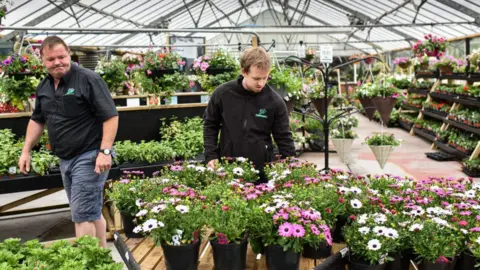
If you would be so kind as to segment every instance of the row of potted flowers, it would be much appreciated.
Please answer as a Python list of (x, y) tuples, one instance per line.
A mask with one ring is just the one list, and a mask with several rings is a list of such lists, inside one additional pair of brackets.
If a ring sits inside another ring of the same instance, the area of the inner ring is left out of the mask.
[[(115, 184), (111, 196), (117, 205), (121, 205), (120, 197), (114, 197), (123, 192), (124, 196), (129, 198), (130, 213), (136, 212), (138, 225), (135, 231), (152, 237), (157, 244), (163, 246), (167, 262), (172, 251), (176, 254), (189, 248), (191, 253), (197, 252), (203, 229), (208, 228), (207, 236), (212, 243), (215, 264), (225, 262), (227, 253), (236, 258), (240, 266), (232, 265), (230, 269), (240, 269), (245, 256), (247, 238), (256, 252), (264, 252), (271, 268), (276, 262), (296, 270), (300, 253), (312, 248), (318, 252), (332, 244), (331, 236), (334, 230), (343, 230), (337, 222), (338, 216), (347, 217), (347, 223), (343, 229), (345, 240), (350, 250), (351, 270), (360, 265), (374, 269), (384, 269), (385, 265), (413, 259), (427, 269), (458, 263), (461, 254), (480, 258), (478, 191), (480, 186), (467, 179), (439, 178), (433, 177), (420, 181), (388, 175), (370, 175), (362, 177), (334, 170), (328, 174), (319, 173), (315, 165), (295, 159), (284, 160), (270, 164), (265, 171), (270, 180), (266, 184), (252, 185), (252, 175), (244, 175), (248, 170), (252, 171), (251, 165), (242, 159), (226, 162), (218, 169), (209, 169), (197, 164), (179, 164), (168, 167), (156, 178), (143, 180), (125, 179)], [(182, 263), (193, 256), (184, 255)]]
[(478, 110), (479, 109), (469, 108), (456, 108), (450, 112), (449, 116), (448, 114), (448, 119), (459, 122), (466, 125), (477, 128), (480, 128), (480, 114)]

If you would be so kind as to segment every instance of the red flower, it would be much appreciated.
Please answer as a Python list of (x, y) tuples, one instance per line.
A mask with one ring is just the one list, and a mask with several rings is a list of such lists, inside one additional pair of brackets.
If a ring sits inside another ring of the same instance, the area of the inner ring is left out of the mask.
[(325, 208), (327, 209), (325, 210), (327, 213), (331, 213), (333, 211), (329, 208)]
[(464, 91), (468, 91), (469, 89), (468, 85), (464, 85), (463, 89)]
[(454, 217), (450, 220), (453, 222), (457, 222), (458, 220), (458, 218), (456, 217)]
[(344, 203), (346, 201), (342, 198), (338, 198), (340, 199), (338, 200), (340, 203)]
[(463, 220), (459, 222), (458, 221), (459, 226), (466, 227), (468, 224), (468, 222), (464, 220)]
[(351, 215), (349, 218), (350, 220), (355, 221), (356, 220), (356, 216), (355, 215)]
[(227, 206), (222, 206), (222, 211), (228, 211), (230, 208)]
[(446, 257), (442, 256), (438, 256), (440, 257), (435, 261), (438, 263), (449, 263), (449, 261)]

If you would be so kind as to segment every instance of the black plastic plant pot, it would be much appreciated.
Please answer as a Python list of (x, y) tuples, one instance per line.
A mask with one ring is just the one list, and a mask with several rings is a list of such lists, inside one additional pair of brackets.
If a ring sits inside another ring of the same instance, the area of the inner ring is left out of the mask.
[(351, 258), (349, 266), (349, 270), (385, 270), (386, 266), (386, 264), (375, 264), (373, 265), (366, 261), (358, 259), (352, 258)]
[(246, 267), (246, 255), (248, 243), (247, 238), (240, 243), (224, 244), (220, 244), (215, 241), (210, 241), (211, 246), (212, 246), (214, 262), (214, 270), (244, 270)]
[(459, 258), (455, 264), (455, 270), (471, 270), (480, 269), (479, 267), (475, 268), (476, 262), (476, 258), (474, 257), (470, 254), (466, 253), (462, 253), (462, 254)]
[(260, 254), (265, 255), (265, 247), (261, 239), (262, 238), (250, 238), (249, 242), (253, 252), (256, 254)]
[(233, 68), (229, 67), (225, 68), (207, 68), (206, 73), (209, 75), (216, 75), (225, 73), (234, 71), (233, 70)]
[(136, 225), (134, 222), (135, 217), (127, 213), (121, 213), (121, 215), (124, 231), (126, 237), (131, 238), (142, 238), (144, 237), (140, 234), (134, 233), (133, 230), (136, 226)]
[(345, 216), (338, 216), (334, 227), (332, 231), (333, 231), (332, 235), (334, 243), (340, 243), (345, 241), (344, 239), (343, 232), (343, 228), (347, 223), (348, 218)]
[(332, 246), (328, 245), (325, 241), (316, 249), (308, 245), (303, 246), (303, 251), (302, 253), (303, 257), (311, 259), (321, 259), (326, 258), (330, 256), (332, 252)]
[(167, 270), (196, 270), (198, 266), (199, 251), (200, 245), (200, 241), (196, 242), (198, 243), (185, 245), (175, 246), (163, 244), (161, 245), (163, 250), (164, 254), (165, 265)]
[(449, 260), (449, 262), (447, 263), (436, 263), (438, 262), (433, 263), (424, 261), (421, 262), (419, 266), (419, 270), (455, 270), (455, 267), (457, 259), (456, 258), (453, 260)]
[(294, 270), (299, 269), (300, 257), (300, 253), (296, 253), (291, 250), (284, 251), (282, 246), (267, 246), (266, 249), (266, 259), (267, 269), (272, 270)]
[(396, 255), (392, 256), (394, 260), (387, 263), (385, 269), (386, 270), (409, 270), (410, 266), (410, 264), (411, 254), (405, 254), (397, 253)]

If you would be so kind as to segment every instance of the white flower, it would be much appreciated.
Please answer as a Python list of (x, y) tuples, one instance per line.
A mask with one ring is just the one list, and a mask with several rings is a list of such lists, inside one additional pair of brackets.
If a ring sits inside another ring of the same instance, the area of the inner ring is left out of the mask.
[(293, 198), (293, 196), (290, 192), (289, 194), (287, 194), (286, 193), (285, 198), (289, 199)]
[(276, 211), (276, 208), (274, 207), (268, 207), (263, 210), (267, 213), (272, 213)]
[(201, 166), (196, 166), (198, 167), (195, 167), (196, 172), (200, 172), (201, 173), (205, 172), (206, 168)]
[(154, 213), (158, 213), (162, 211), (166, 208), (166, 205), (162, 204), (159, 205), (155, 206), (154, 206), (151, 211)]
[(455, 193), (451, 195), (457, 197), (461, 198), (465, 198), (467, 196), (465, 194), (461, 193)]
[(217, 172), (223, 172), (226, 170), (222, 167), (221, 167), (217, 169)]
[(411, 214), (416, 216), (420, 216), (424, 214), (425, 212), (426, 211), (422, 209), (424, 208), (419, 207), (416, 209), (411, 211)]
[(136, 215), (136, 217), (138, 217), (145, 216), (148, 212), (148, 210), (142, 209), (144, 210), (140, 210)]
[(339, 187), (339, 192), (343, 194), (346, 194), (350, 192), (350, 189), (345, 187)]
[(475, 190), (470, 190), (466, 192), (465, 191), (465, 196), (468, 198), (475, 198), (476, 194)]
[(142, 227), (143, 231), (148, 232), (149, 232), (154, 229), (158, 228), (159, 222), (157, 220), (153, 219), (150, 219), (143, 223)]
[(370, 228), (366, 227), (361, 227), (360, 229), (359, 227), (359, 232), (363, 234), (368, 234), (370, 232)]
[(237, 157), (236, 160), (240, 162), (245, 162), (247, 159), (243, 157)]
[(362, 193), (362, 190), (361, 189), (356, 187), (352, 187), (351, 189), (350, 187), (350, 192), (351, 192), (357, 195)]
[(430, 207), (426, 209), (426, 211), (427, 213), (432, 215), (433, 214), (439, 214), (439, 212), (437, 208), (435, 207)]
[(409, 231), (413, 232), (418, 230), (422, 230), (423, 229), (423, 225), (421, 224), (412, 224), (410, 227)]
[(162, 178), (164, 179), (161, 179), (161, 183), (165, 184), (170, 182), (170, 180), (166, 178)]
[(430, 190), (433, 191), (438, 190), (436, 189), (441, 189), (441, 188), (435, 185), (431, 185), (433, 186), (430, 186)]
[(173, 204), (178, 202), (182, 200), (179, 198), (170, 198), (169, 201), (170, 203), (174, 203)]
[(373, 189), (369, 189), (369, 192), (373, 194), (371, 195), (377, 195), (380, 193), (378, 191)]
[(340, 175), (336, 177), (341, 180), (345, 180), (349, 178), (345, 175)]
[(176, 229), (176, 231), (177, 235), (182, 236), (183, 234), (183, 230)]
[(138, 226), (137, 226), (133, 229), (133, 233), (139, 234), (138, 233), (142, 232), (142, 226), (140, 225)]
[(196, 167), (194, 164), (191, 164), (187, 165), (188, 170), (189, 169), (192, 169)]
[(207, 170), (209, 172), (214, 172), (214, 169), (210, 167), (208, 167)]
[(279, 174), (275, 171), (273, 171), (268, 174), (273, 177), (274, 177), (278, 175)]
[(375, 251), (380, 249), (381, 248), (381, 244), (379, 240), (375, 239), (368, 241), (368, 249), (371, 250)]
[(329, 183), (328, 183), (323, 186), (326, 188), (330, 188), (335, 187), (335, 186)]
[(404, 221), (406, 222), (402, 222), (398, 223), (400, 227), (401, 226), (403, 228), (404, 228), (411, 222), (407, 221)]
[(474, 183), (472, 186), (473, 189), (476, 190), (480, 190), (480, 183)]
[(373, 229), (373, 231), (376, 235), (381, 236), (379, 235), (384, 235), (385, 233), (385, 232), (389, 229), (383, 226), (375, 226)]
[(143, 206), (144, 203), (142, 199), (137, 199), (135, 203), (136, 205), (136, 206), (140, 207)]
[(136, 192), (136, 188), (135, 187), (131, 187), (130, 189), (129, 187), (129, 191), (134, 192)]
[(387, 220), (387, 219), (386, 215), (379, 213), (377, 213), (373, 215), (374, 219), (374, 221), (378, 224), (384, 224)]
[(243, 176), (244, 170), (242, 168), (238, 167), (233, 169), (233, 174), (239, 176)]
[(398, 232), (394, 229), (389, 228), (385, 231), (384, 236), (388, 238), (397, 239), (399, 236)]
[(361, 202), (357, 199), (352, 199), (350, 203), (353, 208), (358, 209), (362, 207), (363, 206)]
[(189, 207), (184, 205), (179, 205), (175, 207), (176, 210), (182, 213), (182, 214), (190, 212), (189, 211)]
[(471, 207), (475, 210), (480, 210), (480, 205), (472, 205)]
[(174, 246), (180, 246), (181, 244), (181, 236), (177, 235), (173, 235), (172, 238), (172, 242)]
[(363, 214), (359, 216), (357, 220), (358, 223), (361, 224), (365, 224), (367, 222), (368, 216), (367, 214)]
[(466, 235), (468, 234), (468, 231), (464, 229), (460, 229), (461, 232)]
[(445, 226), (449, 223), (447, 221), (440, 218), (435, 217), (431, 219), (433, 220), (431, 221), (433, 221), (438, 224), (444, 226)]
[(480, 237), (479, 237), (474, 241), (478, 244), (480, 244)]
[(252, 167), (251, 170), (253, 173), (258, 174), (259, 174), (259, 170), (256, 170), (256, 169)]

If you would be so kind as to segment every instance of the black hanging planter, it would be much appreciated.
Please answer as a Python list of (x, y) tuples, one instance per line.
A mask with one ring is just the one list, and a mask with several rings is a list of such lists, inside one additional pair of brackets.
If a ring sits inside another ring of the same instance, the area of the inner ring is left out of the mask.
[(219, 244), (215, 241), (210, 241), (211, 246), (212, 246), (214, 262), (214, 270), (242, 270), (246, 268), (246, 255), (248, 243), (247, 238), (240, 243), (226, 244)]
[(121, 213), (121, 217), (123, 225), (125, 236), (129, 238), (143, 238), (142, 234), (134, 233), (133, 230), (136, 226), (137, 225), (133, 222), (135, 218), (135, 217), (127, 213)]
[(398, 253), (393, 256), (394, 261), (391, 261), (386, 264), (385, 270), (409, 270), (410, 266), (411, 253), (410, 252), (406, 252), (404, 253)]
[(373, 265), (369, 264), (369, 262), (359, 259), (351, 258), (349, 265), (349, 270), (385, 270), (386, 264), (377, 264)]
[(479, 268), (475, 268), (476, 262), (476, 258), (472, 256), (472, 255), (465, 252), (461, 254), (461, 255), (455, 264), (455, 270), (472, 270), (477, 269)]
[(332, 246), (329, 245), (325, 242), (320, 245), (318, 249), (316, 249), (308, 245), (303, 246), (303, 251), (302, 253), (303, 257), (311, 259), (321, 259), (326, 258), (330, 256), (332, 252)]
[(267, 268), (270, 270), (294, 270), (299, 269), (300, 253), (296, 253), (291, 250), (284, 251), (282, 246), (267, 246), (265, 251)]
[(206, 73), (209, 75), (216, 75), (224, 73), (231, 72), (233, 71), (233, 68), (229, 67), (225, 68), (207, 68)]
[(198, 266), (199, 251), (200, 245), (200, 241), (197, 241), (197, 243), (185, 245), (175, 246), (163, 244), (161, 245), (164, 253), (165, 265), (167, 270), (196, 270)]
[(145, 72), (148, 78), (149, 77), (156, 78), (161, 77), (165, 75), (170, 75), (175, 73), (176, 72), (181, 71), (178, 69), (152, 69), (154, 70), (145, 71)]
[(419, 270), (454, 270), (457, 259), (456, 258), (452, 260), (449, 260), (449, 263), (434, 263), (423, 261), (419, 264)]

